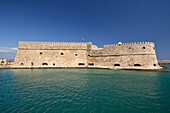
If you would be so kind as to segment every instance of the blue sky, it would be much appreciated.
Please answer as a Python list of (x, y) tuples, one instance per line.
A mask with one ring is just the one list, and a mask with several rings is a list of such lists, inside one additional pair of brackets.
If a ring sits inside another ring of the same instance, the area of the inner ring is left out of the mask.
[(0, 0), (0, 57), (14, 58), (17, 46), (17, 41), (54, 41), (79, 42), (88, 41), (92, 42), (100, 47), (103, 45), (113, 43), (117, 43), (120, 41), (125, 43), (130, 42), (152, 41), (155, 42), (158, 56), (158, 59), (170, 59), (170, 54), (169, 50), (170, 46), (170, 0)]

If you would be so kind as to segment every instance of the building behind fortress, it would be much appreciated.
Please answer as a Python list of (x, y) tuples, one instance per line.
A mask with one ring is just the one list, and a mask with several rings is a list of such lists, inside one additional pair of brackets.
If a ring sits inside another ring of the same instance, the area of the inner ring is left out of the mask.
[(102, 48), (99, 48), (91, 43), (92, 42), (82, 43), (77, 43), (49, 42), (19, 42), (18, 45), (18, 49), (16, 57), (14, 62), (14, 66), (12, 67), (19, 68), (72, 68), (79, 68), (77, 67), (86, 68), (99, 68), (120, 69), (139, 69), (154, 70), (158, 70), (162, 68), (158, 65), (157, 57), (156, 56), (155, 47), (153, 42), (128, 43), (126, 44), (127, 43), (122, 44), (122, 43), (110, 45), (106, 45)]

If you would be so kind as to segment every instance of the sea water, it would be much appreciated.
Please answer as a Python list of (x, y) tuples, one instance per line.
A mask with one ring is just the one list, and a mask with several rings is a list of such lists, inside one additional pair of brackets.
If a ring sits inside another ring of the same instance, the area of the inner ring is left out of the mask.
[(115, 70), (93, 69), (16, 69), (14, 70), (0, 70), (0, 113), (170, 113), (170, 72), (168, 71), (157, 72), (147, 71), (131, 71)]

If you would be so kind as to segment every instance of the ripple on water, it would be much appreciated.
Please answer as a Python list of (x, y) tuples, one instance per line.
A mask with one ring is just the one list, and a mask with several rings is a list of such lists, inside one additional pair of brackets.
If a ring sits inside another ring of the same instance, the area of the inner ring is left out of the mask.
[(101, 113), (99, 112), (112, 113), (114, 112), (119, 113), (125, 112), (136, 113), (148, 113), (152, 112), (157, 113), (166, 113), (170, 112), (170, 102), (168, 98), (170, 97), (170, 77), (167, 73), (161, 72), (148, 72), (126, 71), (101, 70), (81, 69), (59, 69), (31, 70), (6, 70), (0, 71), (0, 112), (12, 113), (19, 112), (39, 112), (37, 113), (46, 112), (69, 112), (78, 113), (82, 112)]

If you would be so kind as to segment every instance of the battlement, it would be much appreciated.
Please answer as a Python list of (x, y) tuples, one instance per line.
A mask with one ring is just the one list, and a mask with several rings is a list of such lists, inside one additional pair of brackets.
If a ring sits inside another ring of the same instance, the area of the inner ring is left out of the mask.
[(53, 43), (54, 44), (90, 44), (88, 43), (92, 44), (92, 42), (41, 42), (27, 41), (20, 41), (17, 43), (35, 43), (39, 44), (44, 43), (49, 44)]
[(125, 45), (136, 45), (141, 44), (139, 45), (144, 44), (155, 44), (152, 42), (132, 42), (130, 43), (124, 43), (118, 44), (120, 43), (114, 44), (112, 44), (104, 45), (104, 49), (106, 47), (116, 46)]
[(87, 45), (92, 45), (92, 42), (39, 42), (23, 41), (19, 41), (18, 43), (18, 47), (19, 49), (30, 50), (46, 50), (61, 49), (69, 49), (67, 50), (72, 49), (87, 49)]

